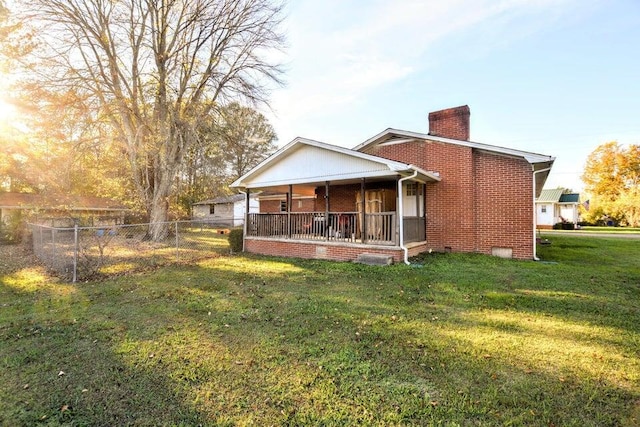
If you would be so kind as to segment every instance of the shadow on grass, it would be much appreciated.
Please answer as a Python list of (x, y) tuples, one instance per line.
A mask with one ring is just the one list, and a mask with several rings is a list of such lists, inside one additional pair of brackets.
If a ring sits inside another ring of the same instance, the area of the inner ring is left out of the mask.
[(188, 425), (197, 425), (201, 420), (201, 414), (189, 404), (185, 393), (179, 389), (159, 370), (129, 363), (119, 352), (120, 342), (128, 333), (131, 323), (103, 316), (92, 301), (94, 296), (77, 286), (77, 292), (64, 296), (54, 290), (19, 293), (2, 285), (0, 294), (13, 294), (12, 303), (19, 305), (20, 309), (1, 315), (0, 339), (3, 343), (0, 353), (2, 386), (0, 412), (0, 425), (66, 424), (71, 425), (153, 425), (174, 424), (177, 420)]
[[(526, 292), (554, 290), (554, 283), (539, 284), (540, 277), (550, 278), (560, 270), (533, 264), (472, 257), (440, 257), (419, 269), (402, 266), (379, 268), (351, 264), (252, 257), (220, 257), (192, 266), (176, 266), (142, 274), (71, 286), (65, 293), (54, 287), (22, 292), (5, 283), (0, 292), (10, 298), (11, 310), (0, 315), (2, 379), (9, 387), (3, 389), (1, 419), (29, 425), (46, 416), (57, 423), (104, 425), (198, 425), (339, 425), (424, 424), (617, 425), (633, 420), (632, 403), (640, 398), (640, 391), (618, 373), (632, 362), (612, 358), (624, 353), (624, 342), (610, 348), (611, 354), (571, 361), (574, 355), (586, 356), (592, 341), (575, 328), (610, 322), (607, 312), (593, 311), (600, 304), (613, 308), (625, 298), (608, 290), (572, 311), (563, 305), (553, 306), (558, 295)], [(579, 294), (576, 284), (565, 284), (563, 271), (558, 291)], [(615, 325), (638, 337), (633, 321)], [(584, 350), (562, 353), (568, 344), (584, 346)], [(601, 362), (605, 362), (600, 372), (586, 369)], [(550, 313), (553, 323), (543, 323)], [(557, 347), (544, 344), (551, 339)], [(607, 347), (606, 339), (596, 344)]]

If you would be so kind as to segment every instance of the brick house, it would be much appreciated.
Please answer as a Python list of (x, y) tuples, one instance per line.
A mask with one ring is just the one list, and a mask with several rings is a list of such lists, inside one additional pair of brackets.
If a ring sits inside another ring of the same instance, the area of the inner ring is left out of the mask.
[(470, 141), (470, 113), (468, 105), (429, 113), (429, 134), (388, 128), (351, 150), (298, 137), (231, 185), (247, 194), (259, 192), (260, 213), (247, 214), (245, 230), (245, 251), (264, 254), (351, 261), (363, 254), (384, 254), (398, 262), (425, 251), (475, 252), (520, 259), (535, 259), (535, 198), (540, 193), (554, 161), (554, 157)]

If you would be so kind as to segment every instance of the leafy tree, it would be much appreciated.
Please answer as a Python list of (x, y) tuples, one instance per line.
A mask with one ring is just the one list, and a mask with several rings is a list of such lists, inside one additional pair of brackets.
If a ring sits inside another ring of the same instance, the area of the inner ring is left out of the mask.
[[(269, 50), (282, 47), (283, 38), (278, 31), (282, 7), (267, 0), (123, 0), (119, 1), (85, 0), (22, 0), (26, 7), (23, 12), (34, 29), (47, 27), (47, 31), (38, 31), (39, 45), (37, 58), (31, 65), (39, 83), (62, 92), (73, 90), (83, 104), (89, 106), (88, 115), (110, 135), (127, 162), (131, 182), (151, 221), (157, 223), (166, 221), (175, 178), (190, 150), (198, 144), (198, 127), (200, 122), (231, 100), (243, 99), (253, 102), (266, 102), (269, 84), (279, 81), (279, 66), (266, 58)], [(168, 232), (165, 226), (155, 226), (149, 230), (154, 241), (164, 238)]]
[(224, 159), (231, 174), (230, 181), (237, 179), (270, 155), (276, 150), (276, 135), (273, 128), (262, 114), (251, 108), (241, 106), (237, 103), (233, 103), (222, 109), (222, 122), (215, 132), (219, 139), (224, 155)]
[(178, 189), (176, 190), (178, 206), (177, 211), (185, 215), (190, 215), (191, 205), (195, 202), (229, 193), (228, 185), (270, 155), (276, 149), (275, 142), (276, 136), (273, 128), (262, 114), (252, 108), (234, 102), (220, 109), (219, 113), (208, 117), (199, 123), (198, 132), (198, 143), (193, 145), (186, 155), (177, 181)]
[(589, 156), (582, 177), (586, 190), (590, 195), (590, 210), (584, 214), (588, 221), (597, 222), (604, 217), (608, 217), (620, 223), (635, 226), (640, 225), (640, 145), (621, 146), (618, 142), (609, 142), (599, 146)]

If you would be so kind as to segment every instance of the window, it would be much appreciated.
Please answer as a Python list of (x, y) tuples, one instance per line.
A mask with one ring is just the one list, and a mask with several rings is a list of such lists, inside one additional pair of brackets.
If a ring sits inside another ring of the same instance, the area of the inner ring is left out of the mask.
[(209, 213), (210, 215), (214, 215), (215, 213), (215, 206), (214, 204), (210, 204), (209, 207)]
[(408, 183), (406, 186), (406, 196), (415, 196), (417, 191), (417, 184), (415, 183)]
[(547, 213), (547, 207), (546, 205), (542, 205), (541, 208), (541, 213)]
[(287, 202), (286, 200), (282, 200), (281, 202), (280, 200), (280, 212), (287, 212)]

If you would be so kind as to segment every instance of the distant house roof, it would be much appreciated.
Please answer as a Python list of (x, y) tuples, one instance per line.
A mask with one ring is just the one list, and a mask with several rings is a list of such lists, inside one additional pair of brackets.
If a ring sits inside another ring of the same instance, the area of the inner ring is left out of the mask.
[(540, 195), (536, 200), (537, 202), (546, 203), (557, 203), (559, 200), (563, 192), (563, 189), (543, 189), (540, 194)]
[[(202, 205), (221, 204), (225, 204), (239, 202), (244, 201), (246, 196), (240, 193), (234, 195), (215, 198), (213, 199), (209, 199), (194, 203), (192, 205)], [(257, 194), (251, 194), (251, 198), (255, 198)]]
[(536, 200), (537, 202), (542, 203), (579, 203), (579, 193), (563, 193), (564, 189), (544, 189)]
[(559, 203), (579, 203), (580, 194), (576, 193), (571, 193), (569, 194), (562, 194), (559, 200)]
[(61, 195), (47, 195), (9, 192), (0, 193), (0, 208), (27, 209), (49, 209), (73, 211), (127, 211), (129, 208), (111, 199), (101, 197), (87, 196)]

